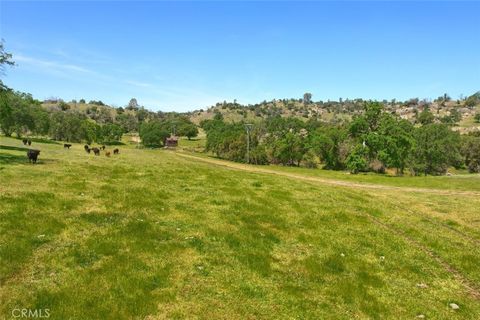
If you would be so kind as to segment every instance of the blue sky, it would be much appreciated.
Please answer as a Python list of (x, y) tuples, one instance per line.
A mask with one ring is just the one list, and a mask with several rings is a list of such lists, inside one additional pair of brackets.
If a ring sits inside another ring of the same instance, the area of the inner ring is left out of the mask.
[(480, 91), (480, 2), (393, 2), (387, 1), (365, 2), (235, 2), (229, 1), (197, 2), (132, 2), (92, 1), (10, 2), (0, 1), (0, 35), (5, 41), (6, 50), (13, 54), (18, 66), (7, 71), (3, 81), (14, 89), (32, 93), (37, 98), (60, 97), (66, 100), (83, 98), (99, 100), (119, 106), (126, 105), (132, 96), (151, 110), (184, 111), (207, 107), (219, 101), (236, 99), (241, 103), (252, 103), (275, 98), (299, 98), (307, 91), (313, 93), (313, 100), (348, 98), (387, 99), (434, 98), (446, 92), (455, 98)]

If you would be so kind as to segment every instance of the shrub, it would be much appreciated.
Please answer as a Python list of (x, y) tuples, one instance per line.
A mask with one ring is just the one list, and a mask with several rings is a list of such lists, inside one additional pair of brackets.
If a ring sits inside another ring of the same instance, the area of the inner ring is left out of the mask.
[(151, 147), (155, 148), (163, 146), (165, 139), (170, 135), (167, 131), (163, 129), (161, 124), (157, 121), (153, 121), (151, 122), (145, 123), (141, 125), (139, 134), (143, 145), (147, 147)]
[(445, 174), (449, 166), (458, 166), (461, 160), (460, 149), (460, 137), (458, 133), (451, 131), (445, 124), (428, 124), (415, 130), (415, 147), (411, 156), (411, 168), (415, 175), (424, 174)]
[(475, 124), (476, 123), (480, 123), (480, 113), (476, 113), (474, 117)]
[(465, 159), (465, 163), (470, 173), (480, 173), (480, 137), (472, 136), (467, 136), (463, 138), (462, 151), (462, 155)]
[(358, 146), (353, 149), (353, 150), (349, 155), (346, 160), (346, 165), (348, 169), (349, 169), (351, 173), (356, 174), (361, 171), (365, 171), (367, 166), (367, 162), (366, 157), (367, 153), (366, 150), (367, 149), (362, 146)]
[(310, 168), (317, 168), (318, 166), (316, 158), (316, 156), (313, 150), (310, 149), (303, 155), (302, 162), (305, 167)]

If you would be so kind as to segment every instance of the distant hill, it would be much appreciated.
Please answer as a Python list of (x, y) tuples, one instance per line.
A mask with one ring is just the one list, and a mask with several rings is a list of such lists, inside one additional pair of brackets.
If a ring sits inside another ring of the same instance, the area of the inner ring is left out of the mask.
[[(121, 118), (125, 121), (140, 122), (146, 119), (162, 118), (174, 114), (187, 116), (192, 122), (198, 125), (204, 120), (212, 119), (216, 113), (221, 113), (227, 122), (238, 122), (242, 121), (255, 122), (272, 116), (295, 117), (306, 121), (313, 118), (328, 123), (340, 123), (350, 120), (354, 116), (362, 113), (365, 100), (361, 99), (348, 99), (336, 101), (317, 101), (307, 102), (302, 99), (276, 99), (255, 104), (243, 105), (236, 102), (222, 102), (208, 108), (183, 113), (152, 111), (147, 108), (138, 105), (127, 107), (115, 107), (104, 104), (100, 101), (82, 102), (75, 101), (65, 102), (59, 99), (55, 100), (50, 99), (43, 102), (42, 106), (49, 110), (74, 110), (85, 114), (90, 118), (99, 123), (113, 122)], [(480, 113), (480, 90), (465, 99), (454, 100), (445, 95), (432, 101), (421, 100), (414, 98), (406, 101), (384, 100), (383, 102), (387, 110), (411, 121), (415, 120), (417, 114), (428, 107), (439, 122), (442, 117), (449, 116), (453, 113), (459, 114), (460, 119), (454, 128), (462, 132), (480, 129), (480, 124), (474, 122), (475, 113)]]
[(173, 112), (164, 112), (160, 111), (156, 112), (149, 110), (142, 106), (112, 107), (99, 101), (88, 102), (90, 103), (74, 101), (66, 102), (60, 99), (55, 100), (49, 99), (42, 102), (42, 107), (50, 111), (66, 111), (77, 112), (83, 114), (92, 120), (99, 124), (114, 123), (120, 124), (125, 130), (125, 132), (138, 131), (138, 124), (146, 120), (158, 119), (181, 114)]
[(479, 100), (480, 100), (480, 91), (477, 92), (469, 97), (470, 98), (475, 98)]
[[(221, 113), (226, 121), (234, 122), (245, 121), (254, 122), (271, 116), (294, 117), (305, 120), (313, 118), (330, 123), (339, 123), (351, 119), (354, 115), (363, 113), (364, 100), (360, 99), (333, 101), (304, 102), (303, 99), (276, 99), (251, 105), (242, 105), (235, 102), (227, 102), (219, 103), (205, 110), (201, 109), (188, 113), (193, 123), (200, 124), (203, 120), (212, 119), (216, 113)], [(404, 101), (383, 101), (387, 110), (413, 122), (417, 114), (428, 107), (438, 121), (444, 117), (458, 113), (461, 119), (456, 126), (457, 130), (464, 132), (472, 130), (480, 129), (480, 125), (474, 122), (475, 113), (480, 113), (480, 91), (467, 98), (459, 100), (453, 100), (446, 96), (430, 101), (415, 99)]]
[(108, 105), (102, 104), (84, 103), (80, 103), (75, 101), (65, 102), (61, 100), (46, 100), (41, 104), (44, 108), (50, 111), (63, 111), (70, 110), (75, 111), (86, 114), (90, 118), (99, 122), (109, 122), (109, 119), (115, 119), (117, 115), (121, 113), (125, 113), (135, 115), (136, 111), (132, 110), (126, 110), (123, 108), (119, 110), (116, 108)]

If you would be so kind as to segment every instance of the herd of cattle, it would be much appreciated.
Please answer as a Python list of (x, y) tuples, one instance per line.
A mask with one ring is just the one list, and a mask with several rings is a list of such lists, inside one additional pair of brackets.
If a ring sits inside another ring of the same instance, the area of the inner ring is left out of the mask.
[[(27, 156), (29, 160), (29, 162), (35, 164), (37, 161), (38, 157), (40, 153), (40, 150), (29, 149), (27, 152)], [(101, 150), (105, 151), (106, 147), (107, 146), (103, 145), (99, 147), (95, 147), (91, 148), (89, 145), (85, 145), (84, 148), (86, 152), (90, 154), (92, 150), (93, 151), (95, 156), (99, 156)], [(22, 141), (24, 145), (26, 145), (30, 146), (32, 142), (31, 141), (30, 139), (23, 139)], [(70, 149), (71, 146), (72, 148), (72, 144), (64, 144), (64, 149)], [(112, 151), (114, 155), (119, 154), (119, 150), (120, 149), (116, 148)], [(109, 157), (111, 156), (111, 152), (106, 150), (105, 154), (108, 158)]]
[[(90, 154), (92, 150), (96, 156), (99, 156), (100, 154), (100, 150), (105, 150), (105, 145), (100, 146), (102, 147), (96, 147), (92, 148), (91, 149), (89, 145), (85, 145), (84, 148), (86, 152)], [(120, 149), (116, 148), (113, 150), (113, 154), (119, 154), (119, 150)], [(110, 157), (111, 153), (111, 152), (108, 151), (104, 154), (108, 157)], [(65, 145), (64, 146), (65, 148)]]

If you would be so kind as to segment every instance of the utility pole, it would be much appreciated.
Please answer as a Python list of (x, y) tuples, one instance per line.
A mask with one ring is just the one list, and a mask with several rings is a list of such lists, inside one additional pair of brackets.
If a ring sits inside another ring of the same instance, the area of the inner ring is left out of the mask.
[(250, 144), (250, 132), (253, 126), (253, 124), (245, 124), (245, 128), (247, 133), (247, 152), (246, 156), (247, 160), (247, 164), (249, 164), (250, 160), (249, 152)]

